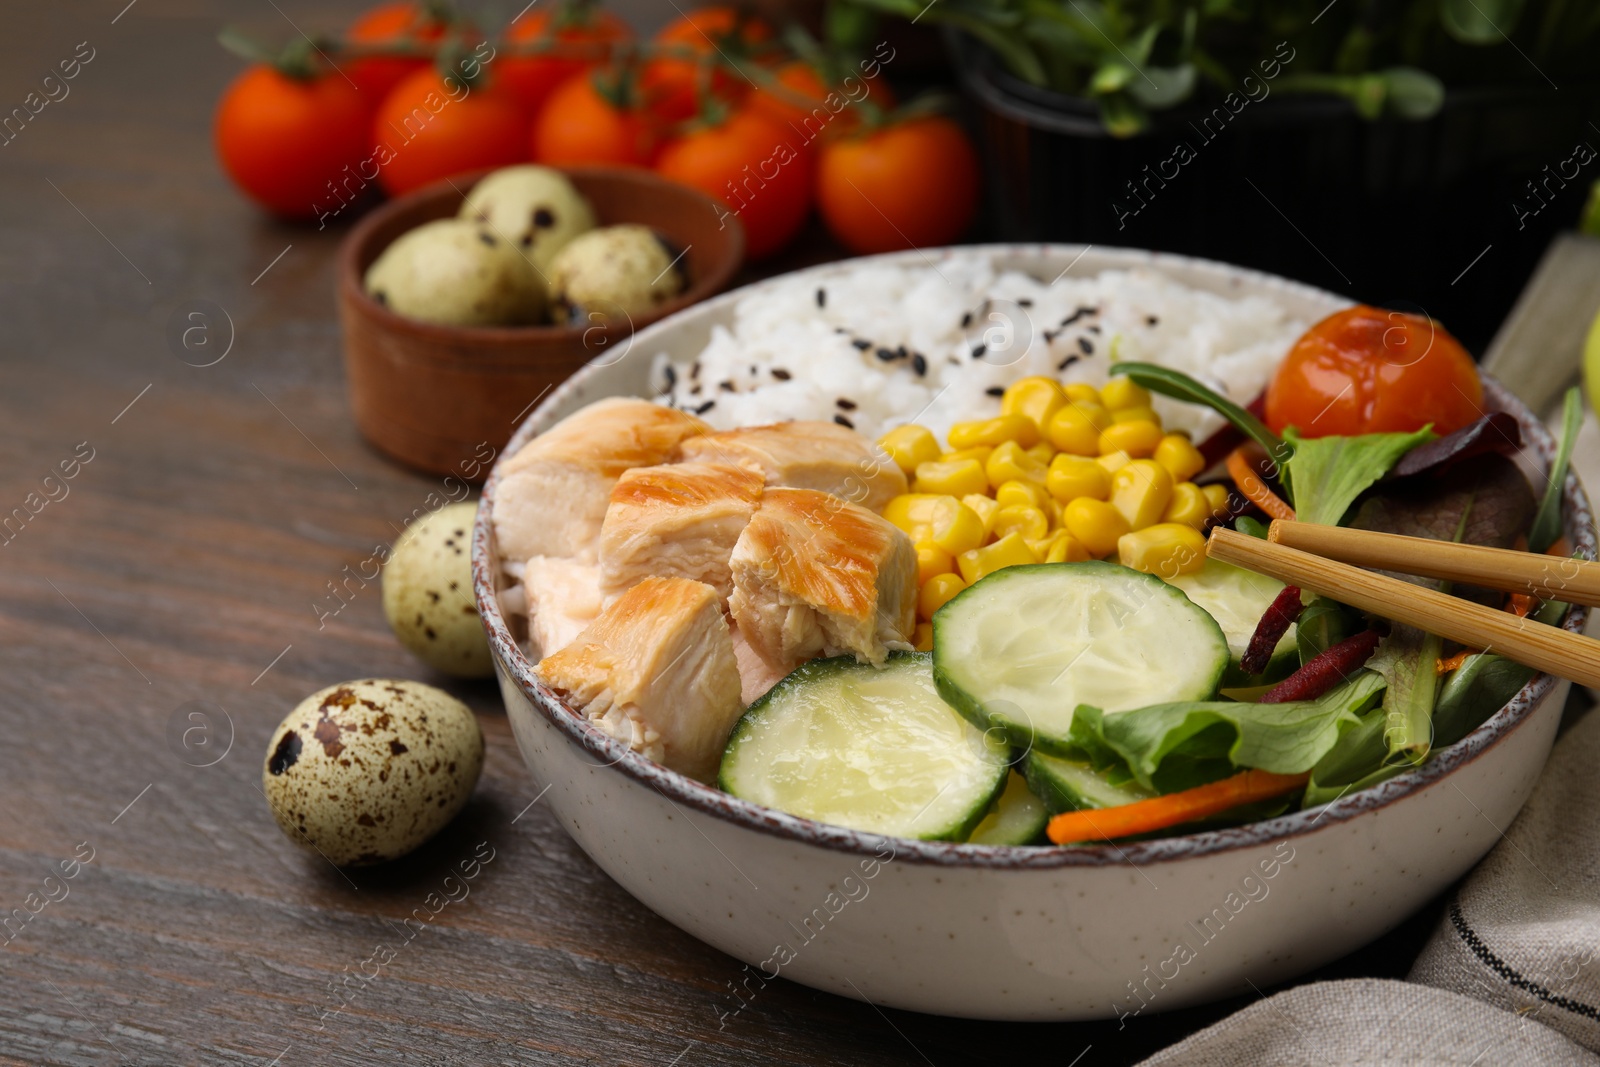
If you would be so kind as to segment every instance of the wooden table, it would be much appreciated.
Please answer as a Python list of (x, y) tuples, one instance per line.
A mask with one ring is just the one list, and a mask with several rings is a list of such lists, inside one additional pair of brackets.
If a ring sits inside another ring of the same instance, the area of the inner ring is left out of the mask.
[[(0, 973), (0, 1060), (9, 1063), (321, 1063), (952, 1064), (991, 1062), (1004, 1050), (1028, 1063), (1128, 1064), (1240, 1005), (1095, 1025), (994, 1025), (886, 1011), (778, 981), (722, 1029), (717, 1015), (741, 966), (662, 921), (621, 891), (570, 842), (535, 797), (492, 685), (446, 682), (411, 660), (387, 632), (375, 583), (320, 626), (317, 609), (346, 565), (357, 566), (441, 485), (388, 463), (362, 443), (347, 415), (333, 302), (332, 257), (340, 232), (272, 223), (231, 192), (212, 159), (208, 124), (216, 96), (238, 65), (213, 42), (222, 23), (238, 19), (276, 34), (327, 23), (311, 3), (224, 6), (201, 0), (97, 0), (93, 4), (16, 6), (0, 44), (0, 115), (22, 102), (34, 83), (85, 42), (94, 53), (61, 101), (47, 105), (0, 153), (0, 344), (0, 516), (25, 508), (0, 547), (0, 909), (11, 915)], [(379, 871), (342, 872), (295, 849), (274, 825), (258, 786), (270, 730), (306, 694), (337, 681), (373, 675), (417, 678), (446, 686), (477, 710), (489, 744), (486, 772), (466, 813), (421, 853)], [(482, 841), (495, 855), (469, 888), (370, 981), (361, 969), (377, 948), (406, 941), (399, 924)], [(215, 366), (192, 367), (174, 356), (168, 328), (199, 300), (214, 301), (231, 318), (232, 346)], [(1425, 914), (1397, 938), (1326, 973), (1401, 973), (1432, 920)], [(91, 457), (67, 483), (41, 481), (74, 453)], [(94, 856), (71, 881), (47, 880), (63, 860)]]

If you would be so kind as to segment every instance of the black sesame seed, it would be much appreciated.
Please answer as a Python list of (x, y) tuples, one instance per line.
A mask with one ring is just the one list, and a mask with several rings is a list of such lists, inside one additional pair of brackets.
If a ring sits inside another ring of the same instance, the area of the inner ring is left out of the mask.
[(718, 383), (718, 388), (726, 392), (732, 392), (736, 391), (734, 382), (730, 380), (725, 380)]
[(915, 373), (920, 376), (924, 376), (927, 371), (927, 359), (920, 353), (914, 353), (911, 358), (911, 366)]
[(844, 416), (835, 414), (833, 418), (834, 422), (840, 425), (853, 430), (855, 428), (853, 422)]
[(704, 403), (693, 409), (693, 413), (697, 415), (703, 415), (713, 407), (716, 403), (715, 399), (711, 399), (704, 402)]
[(1158, 325), (1160, 319), (1155, 315), (1146, 315), (1146, 324), (1150, 327), (1154, 327)]
[(826, 307), (826, 289), (819, 287), (816, 291), (815, 297), (816, 307), (821, 308)]
[(970, 326), (973, 318), (971, 311), (964, 313), (961, 322), (961, 327), (964, 329)]
[(1029, 308), (1033, 306), (1033, 301), (1029, 298), (1020, 298), (1017, 302), (1020, 307)]
[(847, 328), (842, 326), (837, 326), (834, 328), (834, 332), (840, 334), (844, 334), (848, 333)]
[(896, 353), (892, 350), (886, 347), (878, 347), (875, 352), (876, 357), (881, 361), (886, 362), (893, 361), (896, 357)]
[(983, 357), (987, 350), (986, 343), (981, 342), (972, 346), (971, 355), (972, 359), (978, 359)]
[(701, 395), (702, 389), (699, 384), (694, 384), (689, 391), (689, 395), (693, 396), (697, 396)]
[(838, 398), (836, 401), (836, 406), (845, 411), (853, 411), (857, 409), (858, 405), (853, 401), (847, 398)]
[(854, 347), (861, 351), (865, 351), (873, 346), (872, 342), (866, 339), (858, 338), (851, 342)]
[(783, 368), (773, 368), (770, 373), (776, 379), (782, 381), (786, 381), (792, 378), (791, 372)]
[(663, 369), (663, 375), (667, 388), (670, 389), (674, 387), (676, 383), (677, 377), (675, 370), (670, 364), (666, 364)]
[(690, 376), (691, 380), (695, 380), (698, 379), (701, 369), (701, 363), (697, 361), (691, 365)]
[(1046, 329), (1042, 335), (1047, 346), (1055, 340), (1056, 334)]
[(1077, 339), (1078, 346), (1081, 352), (1086, 356), (1093, 355), (1094, 347), (1091, 341), (1087, 337), (1081, 336)]
[(1091, 324), (1087, 327), (1087, 331), (1097, 335), (1101, 333), (1101, 328), (1099, 324)]
[(1004, 396), (1004, 387), (998, 386), (987, 387), (985, 391), (987, 395), (998, 398)]
[(895, 352), (896, 358), (903, 359), (908, 358), (908, 351), (905, 345), (901, 345), (896, 348)]
[(1058, 372), (1064, 371), (1078, 361), (1080, 357), (1074, 354), (1066, 357), (1057, 367)]

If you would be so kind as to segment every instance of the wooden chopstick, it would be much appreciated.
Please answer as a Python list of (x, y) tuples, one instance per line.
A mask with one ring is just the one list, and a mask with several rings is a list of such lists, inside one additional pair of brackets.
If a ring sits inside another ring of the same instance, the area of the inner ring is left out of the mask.
[(1269, 529), (1269, 541), (1340, 562), (1439, 579), (1446, 579), (1508, 592), (1592, 606), (1600, 606), (1600, 563), (1556, 556), (1309, 523), (1273, 521)]
[(1600, 686), (1600, 643), (1541, 623), (1309, 553), (1219, 527), (1211, 531), (1207, 555), (1329, 597), (1356, 608), (1433, 633), (1468, 646), (1494, 652), (1525, 665), (1590, 686)]

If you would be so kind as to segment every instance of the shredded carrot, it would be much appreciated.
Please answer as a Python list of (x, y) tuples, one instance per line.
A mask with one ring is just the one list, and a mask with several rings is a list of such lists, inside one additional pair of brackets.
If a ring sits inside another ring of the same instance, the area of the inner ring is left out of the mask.
[(1229, 453), (1226, 460), (1226, 469), (1243, 496), (1273, 519), (1292, 520), (1296, 517), (1293, 509), (1273, 492), (1261, 477), (1250, 455), (1250, 446), (1246, 444)]
[(1569, 557), (1574, 553), (1570, 543), (1564, 535), (1557, 538), (1546, 550), (1546, 554), (1564, 557)]
[(1479, 654), (1478, 650), (1465, 649), (1447, 658), (1441, 658), (1436, 661), (1436, 673), (1441, 676), (1461, 668), (1469, 657)]
[(1309, 773), (1283, 775), (1252, 769), (1217, 782), (1117, 807), (1066, 812), (1052, 817), (1047, 828), (1049, 839), (1058, 845), (1089, 841), (1109, 840), (1168, 828), (1218, 814), (1239, 806), (1283, 795), (1302, 787), (1309, 780)]
[(1508, 597), (1506, 610), (1519, 617), (1526, 618), (1539, 604), (1538, 598), (1526, 593), (1511, 593)]

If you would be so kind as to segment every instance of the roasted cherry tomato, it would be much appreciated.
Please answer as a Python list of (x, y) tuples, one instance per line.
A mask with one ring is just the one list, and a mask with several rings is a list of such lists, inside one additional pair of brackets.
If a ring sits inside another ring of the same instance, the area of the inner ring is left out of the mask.
[(818, 205), (831, 234), (849, 249), (864, 254), (951, 243), (966, 229), (975, 212), (979, 185), (978, 158), (962, 129), (950, 120), (936, 116), (907, 120), (860, 136), (829, 140), (822, 148), (818, 176)]
[(558, 87), (535, 122), (532, 133), (532, 158), (539, 162), (554, 164), (604, 164), (648, 166), (655, 153), (655, 138), (639, 112), (622, 108), (605, 96), (595, 80), (597, 74), (590, 72), (577, 75)]
[[(358, 45), (391, 45), (409, 39), (425, 42), (435, 42), (442, 38), (446, 28), (444, 24), (431, 16), (424, 5), (410, 2), (384, 3), (366, 12), (349, 27), (345, 35), (348, 41)], [(372, 56), (342, 64), (344, 72), (362, 93), (370, 111), (375, 111), (395, 86), (409, 75), (430, 65), (427, 57)]]
[(652, 113), (665, 123), (681, 122), (699, 113), (701, 103), (703, 63), (715, 63), (705, 86), (714, 98), (736, 104), (750, 88), (747, 79), (725, 67), (726, 62), (744, 63), (752, 50), (773, 37), (771, 26), (730, 6), (711, 6), (696, 9), (668, 24), (654, 39), (657, 44), (686, 52), (684, 58), (657, 58), (646, 64), (641, 79), (642, 98)]
[[(750, 94), (748, 106), (793, 127), (808, 139), (816, 138), (826, 130), (834, 135), (847, 134), (859, 126), (860, 116), (854, 105), (866, 99), (883, 109), (893, 108), (895, 97), (882, 76), (867, 78), (858, 73), (852, 73), (840, 79), (838, 85), (829, 85), (811, 64), (794, 59), (774, 71), (778, 88), (763, 86)], [(803, 107), (797, 98), (812, 102)]]
[(1441, 436), (1462, 428), (1483, 415), (1481, 380), (1472, 358), (1444, 328), (1429, 318), (1357, 304), (1317, 323), (1295, 343), (1277, 370), (1265, 398), (1266, 423), (1276, 432), (1291, 425), (1304, 436), (1348, 436), (1381, 432), (1411, 432), (1431, 423)]
[(354, 172), (369, 155), (371, 116), (360, 92), (338, 74), (332, 72), (307, 80), (293, 79), (266, 65), (249, 67), (226, 89), (216, 113), (214, 135), (220, 160), (234, 183), (259, 204), (286, 218), (310, 218), (337, 202), (334, 187), (348, 166)]
[(757, 112), (741, 110), (719, 125), (699, 129), (666, 145), (655, 167), (665, 177), (690, 185), (724, 201), (745, 228), (747, 257), (756, 260), (778, 251), (792, 239), (804, 223), (811, 202), (813, 158), (794, 131)]
[(440, 179), (471, 170), (504, 166), (524, 161), (528, 152), (526, 118), (520, 107), (488, 86), (467, 84), (453, 76), (443, 77), (432, 68), (414, 73), (396, 87), (378, 111), (372, 129), (381, 186), (393, 196)]
[(507, 54), (496, 61), (494, 72), (498, 88), (517, 100), (531, 116), (538, 116), (557, 88), (577, 75), (609, 61), (617, 45), (632, 38), (628, 24), (612, 13), (581, 4), (569, 4), (554, 11), (544, 10), (531, 11), (515, 21), (507, 32), (507, 40), (514, 48), (542, 40), (549, 40), (555, 46), (549, 54), (522, 56)]

